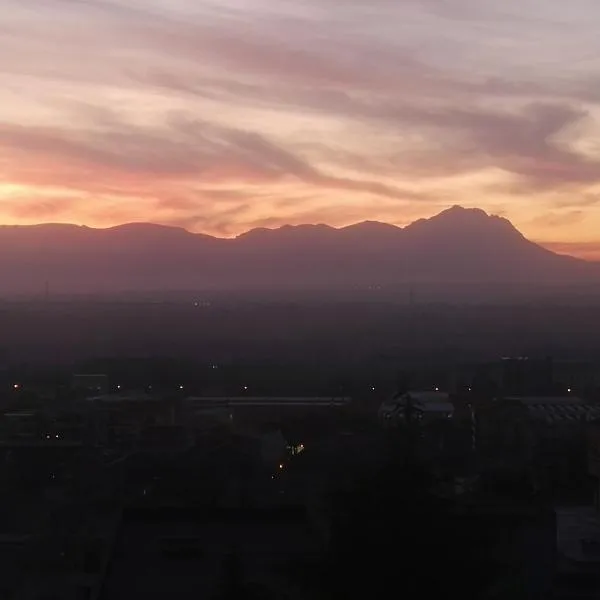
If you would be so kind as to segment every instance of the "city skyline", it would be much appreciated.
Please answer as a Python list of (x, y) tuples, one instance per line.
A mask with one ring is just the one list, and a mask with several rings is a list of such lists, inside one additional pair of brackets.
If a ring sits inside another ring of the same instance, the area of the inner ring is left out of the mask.
[(335, 228), (370, 219), (404, 226), (419, 218), (430, 217), (455, 204), (482, 209), (507, 218), (527, 237), (555, 251), (600, 260), (600, 78), (600, 41), (595, 30), (600, 6), (590, 0), (534, 2), (510, 0), (500, 5), (469, 0), (418, 0), (358, 2), (354, 0), (284, 0), (275, 6), (262, 0), (127, 0), (2, 0), (4, 15), (0, 35), (0, 224), (58, 222), (107, 227), (129, 222), (155, 222), (227, 238), (254, 228), (306, 223), (327, 223)]

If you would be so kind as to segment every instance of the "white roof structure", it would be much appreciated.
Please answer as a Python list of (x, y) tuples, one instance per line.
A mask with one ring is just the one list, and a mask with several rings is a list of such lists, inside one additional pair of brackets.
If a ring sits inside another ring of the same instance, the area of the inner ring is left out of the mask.
[(547, 405), (541, 404), (533, 405), (527, 405), (528, 415), (534, 420), (544, 421), (548, 423), (553, 423), (569, 421), (582, 421), (586, 422), (595, 420), (600, 418), (600, 405), (579, 404), (571, 405)]
[(434, 391), (411, 391), (401, 397), (403, 398), (409, 396), (413, 402), (428, 403), (446, 403), (451, 404), (449, 398), (449, 394), (444, 392)]
[(547, 397), (525, 396), (513, 396), (504, 398), (507, 401), (512, 401), (527, 405), (563, 405), (567, 406), (580, 404), (584, 404), (584, 402), (581, 398), (574, 396), (551, 396)]
[(201, 406), (237, 406), (241, 407), (246, 406), (342, 406), (350, 404), (352, 400), (350, 397), (303, 397), (267, 396), (263, 397), (237, 396), (204, 397), (200, 396), (198, 397), (189, 397), (184, 400), (185, 403)]
[(540, 421), (548, 424), (570, 422), (586, 422), (595, 420), (600, 418), (600, 405), (594, 404), (586, 404), (581, 398), (570, 396), (563, 397), (509, 397), (504, 400), (518, 403), (525, 407), (529, 418), (535, 421)]
[(89, 397), (85, 399), (88, 402), (112, 403), (127, 402), (150, 402), (159, 399), (144, 392), (126, 392), (128, 393), (110, 394), (106, 394)]
[(384, 402), (379, 409), (379, 414), (383, 416), (403, 413), (409, 399), (412, 403), (415, 410), (419, 412), (429, 414), (452, 415), (454, 411), (454, 407), (449, 398), (449, 394), (443, 392), (427, 391), (419, 391), (415, 392), (409, 392), (401, 396), (395, 397), (390, 400)]

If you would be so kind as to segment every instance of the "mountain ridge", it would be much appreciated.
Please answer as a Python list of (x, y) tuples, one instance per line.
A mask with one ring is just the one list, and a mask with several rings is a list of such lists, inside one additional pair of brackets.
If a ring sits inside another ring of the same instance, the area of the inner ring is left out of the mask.
[(529, 285), (534, 282), (600, 281), (600, 265), (552, 252), (528, 240), (506, 219), (488, 214), (481, 210), (454, 206), (428, 219), (420, 219), (404, 227), (373, 221), (367, 221), (337, 228), (323, 224), (289, 225), (271, 229), (257, 228), (233, 238), (221, 238), (166, 225), (147, 223), (132, 223), (101, 229), (77, 225), (45, 224), (30, 226), (0, 226), (0, 293), (24, 292), (33, 288), (39, 289), (41, 281), (51, 280), (54, 286), (66, 292), (102, 292), (155, 289), (262, 289), (349, 288), (396, 285), (408, 281), (421, 281), (454, 284), (461, 281), (487, 284), (501, 282)]
[(322, 223), (316, 223), (284, 224), (277, 227), (258, 227), (250, 229), (235, 236), (223, 237), (200, 232), (194, 232), (180, 226), (156, 223), (145, 221), (134, 221), (106, 227), (93, 227), (83, 224), (50, 222), (22, 225), (24, 224), (0, 224), (0, 231), (6, 230), (49, 229), (55, 229), (92, 231), (147, 230), (180, 231), (196, 236), (211, 237), (217, 239), (236, 239), (254, 233), (267, 233), (288, 231), (317, 230), (335, 232), (354, 230), (358, 231), (370, 229), (375, 230), (404, 231), (418, 224), (442, 220), (451, 215), (480, 215), (487, 219), (504, 221), (514, 228), (512, 224), (506, 219), (493, 214), (489, 214), (478, 208), (465, 208), (459, 205), (455, 205), (433, 216), (418, 219), (404, 226), (373, 220), (366, 220), (338, 227)]

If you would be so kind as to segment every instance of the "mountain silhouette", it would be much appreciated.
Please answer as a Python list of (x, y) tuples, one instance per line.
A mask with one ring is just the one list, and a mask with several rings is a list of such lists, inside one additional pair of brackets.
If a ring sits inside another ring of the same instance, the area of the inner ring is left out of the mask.
[(429, 219), (421, 219), (403, 228), (383, 223), (368, 221), (339, 229), (324, 225), (288, 225), (274, 229), (255, 229), (230, 240), (189, 232), (180, 228), (142, 223), (135, 223), (104, 229), (68, 225), (0, 226), (0, 294), (31, 293), (42, 290), (46, 282), (51, 282), (52, 289), (64, 293), (109, 293), (127, 291), (189, 290), (334, 289), (391, 286), (404, 283), (431, 282), (442, 284), (478, 283), (562, 284), (600, 280), (600, 265), (556, 254), (528, 240), (506, 219), (489, 215), (483, 211), (455, 206)]

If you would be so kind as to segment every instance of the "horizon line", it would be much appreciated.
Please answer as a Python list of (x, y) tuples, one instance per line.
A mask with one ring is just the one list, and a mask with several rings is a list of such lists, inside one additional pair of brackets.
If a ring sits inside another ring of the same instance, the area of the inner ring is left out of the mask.
[(194, 231), (182, 225), (149, 221), (130, 221), (107, 226), (93, 226), (82, 223), (63, 221), (45, 221), (26, 224), (0, 223), (0, 228), (25, 229), (44, 227), (66, 227), (84, 229), (94, 231), (109, 231), (134, 226), (145, 226), (182, 231), (192, 236), (207, 237), (218, 240), (233, 240), (241, 238), (255, 231), (276, 231), (286, 228), (300, 228), (305, 227), (326, 228), (333, 231), (341, 231), (365, 225), (379, 225), (402, 231), (417, 222), (430, 220), (450, 211), (460, 211), (483, 213), (487, 218), (505, 220), (528, 241), (556, 254), (575, 258), (583, 261), (595, 263), (600, 262), (600, 241), (588, 241), (540, 240), (526, 237), (508, 218), (489, 212), (477, 207), (465, 207), (461, 205), (454, 205), (438, 212), (428, 217), (420, 217), (404, 225), (372, 219), (367, 219), (337, 226), (322, 222), (283, 223), (275, 226), (259, 225), (234, 234), (216, 234), (203, 231)]

